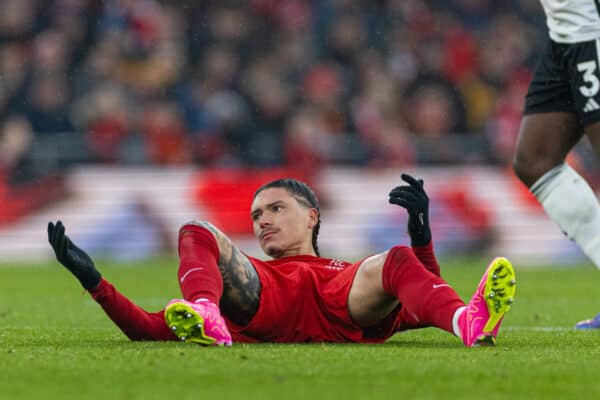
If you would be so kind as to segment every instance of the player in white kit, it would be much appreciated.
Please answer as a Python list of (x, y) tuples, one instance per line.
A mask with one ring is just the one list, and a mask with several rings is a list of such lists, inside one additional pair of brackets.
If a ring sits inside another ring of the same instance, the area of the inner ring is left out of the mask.
[[(600, 269), (600, 208), (596, 195), (585, 180), (565, 162), (566, 156), (583, 135), (587, 136), (596, 154), (600, 155), (600, 7), (596, 0), (541, 0), (547, 19), (549, 38), (545, 49), (541, 55), (526, 97), (525, 108), (513, 162), (514, 170), (521, 181), (526, 184), (542, 205), (550, 218), (557, 223), (567, 237), (575, 242), (596, 266)], [(579, 329), (600, 329), (600, 313), (594, 319), (582, 321), (575, 326)]]

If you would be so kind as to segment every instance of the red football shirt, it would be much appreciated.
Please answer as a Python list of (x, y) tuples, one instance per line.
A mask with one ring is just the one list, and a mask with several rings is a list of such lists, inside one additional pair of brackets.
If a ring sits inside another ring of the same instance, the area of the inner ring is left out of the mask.
[(360, 263), (351, 264), (345, 261), (306, 255), (300, 255), (265, 261), (248, 256), (258, 274), (261, 284), (261, 292), (259, 308), (256, 314), (247, 327), (241, 327), (228, 323), (236, 341), (301, 342), (332, 341), (336, 342), (359, 341), (362, 337), (362, 329), (351, 321), (348, 311), (347, 301), (352, 282)]

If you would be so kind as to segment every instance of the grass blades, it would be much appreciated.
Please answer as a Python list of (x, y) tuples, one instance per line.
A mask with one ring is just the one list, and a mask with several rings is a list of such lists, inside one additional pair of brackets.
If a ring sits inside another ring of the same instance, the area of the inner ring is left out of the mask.
[[(591, 267), (563, 268), (520, 268), (516, 265), (518, 284), (516, 299), (502, 326), (496, 347), (469, 349), (463, 347), (460, 340), (444, 332), (431, 328), (399, 334), (383, 345), (329, 344), (285, 345), (235, 345), (230, 348), (203, 348), (189, 343), (169, 342), (130, 342), (112, 323), (69, 273), (56, 263), (43, 266), (0, 266), (0, 399), (200, 399), (384, 399), (399, 398), (422, 399), (540, 399), (595, 398), (600, 396), (600, 331), (576, 331), (571, 328), (578, 320), (591, 317), (600, 311), (600, 272)], [(150, 311), (160, 310), (170, 298), (179, 297), (175, 260), (165, 259), (146, 263), (119, 265), (98, 262), (99, 269), (119, 290)], [(464, 299), (469, 299), (487, 264), (487, 260), (457, 260), (442, 267), (443, 275)]]

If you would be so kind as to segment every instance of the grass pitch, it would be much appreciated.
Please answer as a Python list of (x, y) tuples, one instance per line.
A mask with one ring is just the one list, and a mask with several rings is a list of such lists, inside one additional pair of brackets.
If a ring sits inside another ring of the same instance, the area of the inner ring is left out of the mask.
[[(465, 349), (457, 338), (433, 328), (399, 334), (383, 345), (327, 344), (283, 345), (235, 345), (230, 348), (206, 348), (179, 342), (129, 342), (66, 270), (54, 262), (44, 266), (0, 266), (0, 399), (308, 399), (543, 399), (600, 398), (600, 331), (579, 332), (572, 329), (575, 322), (600, 312), (600, 273), (592, 267), (529, 269), (516, 267), (518, 282), (516, 300), (503, 325), (496, 348)], [(169, 299), (178, 296), (175, 260), (159, 260), (148, 263), (120, 266), (98, 263), (103, 275), (121, 291), (147, 310), (160, 310)], [(444, 263), (443, 275), (467, 301), (485, 269), (485, 261)]]

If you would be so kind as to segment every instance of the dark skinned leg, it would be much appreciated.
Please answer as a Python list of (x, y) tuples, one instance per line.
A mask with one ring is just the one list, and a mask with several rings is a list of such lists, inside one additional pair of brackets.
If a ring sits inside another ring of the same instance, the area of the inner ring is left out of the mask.
[(590, 142), (590, 143), (596, 154), (596, 155), (600, 157), (600, 121), (592, 124), (585, 127), (584, 131)]
[[(573, 146), (581, 139), (583, 132), (578, 123), (575, 115), (571, 113), (558, 112), (545, 113), (525, 115), (522, 120), (513, 163), (514, 172), (524, 184), (530, 187), (549, 170), (562, 163)], [(600, 134), (598, 134), (598, 142), (600, 142)]]
[[(544, 208), (547, 214), (560, 228), (567, 237), (577, 244), (595, 265), (600, 267), (600, 210), (597, 197), (586, 181), (569, 166), (562, 164), (567, 154), (582, 136), (583, 130), (579, 129), (574, 114), (564, 113), (532, 114), (524, 118), (515, 157), (515, 170), (520, 179), (528, 186)], [(585, 131), (597, 153), (600, 146), (600, 123), (595, 123), (586, 127)], [(549, 174), (545, 173), (553, 169)]]

